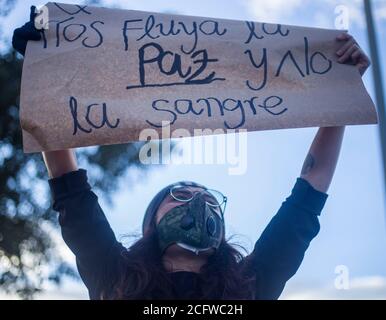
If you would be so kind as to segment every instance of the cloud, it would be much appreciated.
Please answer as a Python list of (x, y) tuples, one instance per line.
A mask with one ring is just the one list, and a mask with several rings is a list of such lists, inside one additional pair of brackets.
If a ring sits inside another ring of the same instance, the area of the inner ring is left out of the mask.
[(296, 9), (302, 5), (302, 0), (271, 0), (267, 1), (255, 0), (246, 0), (247, 6), (251, 13), (257, 21), (265, 22), (278, 23), (284, 18), (289, 17), (295, 13)]
[(377, 21), (382, 21), (380, 20), (386, 21), (386, 2), (383, 2), (379, 4), (379, 5), (376, 9), (374, 13), (374, 15)]
[(385, 289), (386, 287), (386, 278), (379, 276), (369, 276), (367, 277), (355, 278), (351, 281), (350, 286), (353, 289)]
[[(350, 288), (347, 290), (339, 290), (328, 284), (318, 285), (309, 282), (301, 284), (297, 283), (290, 285), (290, 288), (286, 289), (280, 299), (283, 300), (337, 300), (346, 299), (350, 300), (369, 299), (380, 300), (386, 299), (386, 277), (375, 275), (377, 276), (366, 276), (353, 278), (350, 282)], [(45, 291), (41, 294), (37, 295), (34, 299), (55, 300), (63, 300), (70, 299), (75, 300), (82, 299), (88, 299), (87, 291), (85, 287), (82, 283), (67, 279), (59, 289), (53, 285), (47, 286)], [(0, 300), (9, 299), (18, 299), (18, 297), (14, 295), (7, 295), (3, 293), (0, 293)]]
[[(245, 0), (246, 7), (256, 21), (289, 24), (303, 24), (306, 22), (311, 22), (314, 26), (334, 28), (334, 22), (337, 15), (334, 10), (339, 6), (343, 6), (347, 9), (349, 16), (349, 25), (352, 27), (357, 27), (363, 30), (366, 26), (365, 17), (362, 0), (328, 0), (307, 2), (300, 0), (272, 0), (268, 1), (262, 0)], [(386, 20), (386, 2), (378, 2), (373, 4), (372, 8), (374, 17), (378, 23)]]
[(367, 299), (386, 299), (386, 277), (375, 275), (377, 276), (365, 276), (352, 278), (350, 281), (349, 289), (345, 290), (336, 289), (332, 284), (314, 285), (310, 286), (309, 284), (305, 285), (295, 284), (285, 291), (281, 298), (285, 300), (315, 300), (319, 299), (323, 300), (327, 299), (336, 300), (346, 299), (350, 300)]

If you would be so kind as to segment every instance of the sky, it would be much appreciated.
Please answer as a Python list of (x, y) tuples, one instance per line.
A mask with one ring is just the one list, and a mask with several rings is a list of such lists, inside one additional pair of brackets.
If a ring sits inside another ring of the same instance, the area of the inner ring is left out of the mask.
[[(385, 196), (382, 173), (378, 126), (374, 125), (347, 126), (340, 157), (333, 181), (328, 192), (329, 196), (320, 218), (321, 230), (317, 237), (313, 240), (297, 273), (287, 284), (280, 299), (386, 299), (386, 267)], [(317, 128), (296, 129), (264, 131), (248, 133), (247, 165), (246, 172), (241, 175), (229, 175), (230, 165), (183, 165), (153, 166), (144, 179), (134, 185), (124, 186), (113, 198), (114, 208), (101, 201), (101, 205), (118, 239), (127, 234), (140, 231), (144, 210), (151, 199), (164, 185), (181, 180), (194, 180), (211, 188), (221, 190), (229, 199), (225, 215), (227, 235), (238, 234), (238, 239), (250, 251), (263, 230), (290, 192), (300, 172), (304, 160)], [(349, 31), (368, 54), (365, 24), (361, 1), (320, 0), (316, 1), (296, 0), (236, 0), (232, 1), (210, 0), (180, 1), (130, 0), (126, 1), (104, 1), (103, 6), (147, 11), (175, 13), (189, 15), (276, 23), (325, 28), (335, 28), (336, 8), (342, 5), (349, 11)], [(87, 291), (81, 283), (66, 280), (61, 290), (48, 286), (47, 291), (37, 298), (52, 299), (87, 299)], [(384, 54), (386, 47), (386, 41), (380, 41), (386, 37), (386, 1), (373, 1), (382, 70), (385, 76)], [(0, 23), (9, 27), (4, 32), (4, 36), (10, 38), (14, 29), (28, 20), (30, 4), (43, 4), (30, 1), (19, 1), (12, 13)], [(74, 257), (64, 244), (60, 237), (56, 235), (58, 246), (66, 259), (74, 265)], [(374, 98), (371, 68), (363, 78), (368, 92)], [(349, 288), (338, 285), (342, 269), (348, 280)], [(1, 294), (0, 298), (14, 298)], [(75, 3), (63, 0), (62, 3)]]

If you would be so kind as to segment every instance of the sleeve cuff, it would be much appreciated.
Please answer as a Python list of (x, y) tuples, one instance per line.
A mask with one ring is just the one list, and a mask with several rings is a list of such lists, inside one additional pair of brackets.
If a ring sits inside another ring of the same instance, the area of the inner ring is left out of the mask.
[(296, 183), (292, 190), (291, 195), (286, 199), (295, 205), (311, 212), (319, 216), (324, 206), (328, 196), (329, 195), (325, 193), (317, 190), (305, 179), (298, 177)]
[(55, 202), (82, 191), (88, 190), (92, 189), (90, 185), (87, 178), (87, 171), (84, 169), (78, 169), (77, 171), (73, 171), (66, 173), (61, 176), (50, 179), (48, 181), (50, 188), (52, 197)]

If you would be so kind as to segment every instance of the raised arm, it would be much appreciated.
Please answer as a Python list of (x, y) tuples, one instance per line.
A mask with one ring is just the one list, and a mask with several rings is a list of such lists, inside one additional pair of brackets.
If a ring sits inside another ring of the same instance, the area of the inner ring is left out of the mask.
[[(330, 127), (319, 129), (304, 163), (301, 175), (297, 180), (291, 194), (282, 204), (278, 212), (270, 222), (255, 245), (249, 260), (257, 278), (257, 297), (261, 299), (278, 299), (286, 283), (297, 271), (302, 261), (309, 244), (319, 231), (320, 227), (318, 218), (324, 206), (327, 196), (326, 192), (331, 182), (334, 173), (342, 142), (345, 127)], [(339, 62), (343, 63), (350, 62), (356, 65), (362, 76), (370, 63), (369, 60), (351, 36), (343, 33), (337, 40), (343, 42), (341, 49), (337, 53)]]
[(319, 128), (304, 162), (301, 172), (301, 178), (306, 180), (316, 189), (322, 192), (327, 192), (327, 191), (332, 180), (338, 159), (344, 134), (345, 127), (325, 127)]
[[(338, 159), (344, 134), (345, 127), (324, 127), (319, 128), (304, 162), (300, 177), (306, 180), (316, 189), (326, 193), (332, 180)], [(336, 39), (342, 43), (341, 48), (337, 51), (338, 63), (348, 63), (353, 64), (357, 67), (360, 74), (363, 75), (370, 64), (370, 60), (360, 47), (352, 36), (344, 32)]]
[(41, 152), (50, 178), (55, 178), (69, 172), (78, 170), (76, 155), (73, 149), (67, 149), (63, 150), (45, 152)]

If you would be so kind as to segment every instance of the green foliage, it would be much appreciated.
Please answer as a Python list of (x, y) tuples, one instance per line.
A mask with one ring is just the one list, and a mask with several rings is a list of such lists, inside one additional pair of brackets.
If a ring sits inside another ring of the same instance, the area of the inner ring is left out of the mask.
[[(57, 230), (57, 213), (50, 208), (52, 204), (47, 181), (48, 177), (41, 154), (24, 154), (22, 148), (22, 138), (20, 126), (18, 106), (22, 65), (22, 61), (16, 55), (14, 51), (0, 57), (0, 209), (0, 284), (1, 290), (11, 293), (15, 293), (24, 298), (32, 298), (35, 293), (41, 290), (44, 281), (51, 281), (59, 284), (64, 275), (76, 277), (77, 273), (61, 259), (51, 235)], [(138, 153), (143, 143), (117, 145), (85, 148), (76, 150), (80, 167), (86, 168), (94, 191), (110, 204), (111, 196), (123, 181), (125, 185), (131, 185), (143, 178), (147, 167), (140, 163), (138, 159)]]

